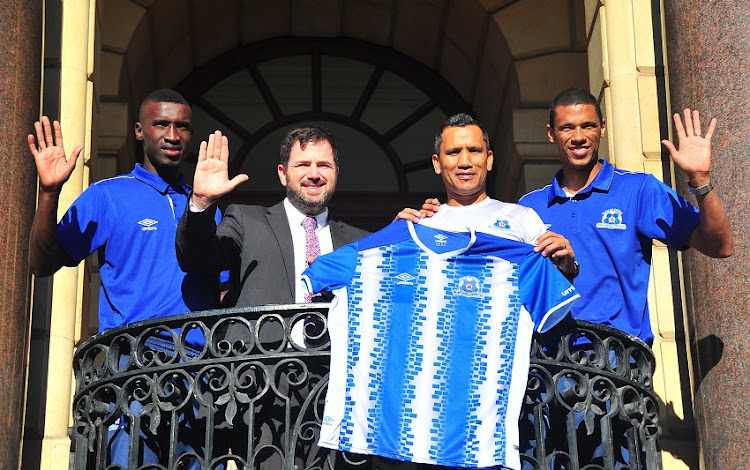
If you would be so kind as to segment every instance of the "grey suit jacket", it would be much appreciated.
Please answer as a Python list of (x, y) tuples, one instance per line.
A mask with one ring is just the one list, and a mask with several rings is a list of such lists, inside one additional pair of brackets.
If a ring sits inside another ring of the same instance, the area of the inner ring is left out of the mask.
[[(184, 271), (203, 271), (214, 272), (230, 269), (232, 278), (230, 291), (224, 305), (242, 307), (269, 304), (286, 304), (295, 302), (294, 255), (291, 232), (282, 201), (270, 208), (246, 205), (229, 205), (220, 226), (216, 227), (214, 220), (215, 206), (197, 214), (186, 209), (179, 222), (176, 237), (177, 260)], [(329, 219), (330, 230), (334, 249), (357, 240), (369, 233), (364, 230)]]

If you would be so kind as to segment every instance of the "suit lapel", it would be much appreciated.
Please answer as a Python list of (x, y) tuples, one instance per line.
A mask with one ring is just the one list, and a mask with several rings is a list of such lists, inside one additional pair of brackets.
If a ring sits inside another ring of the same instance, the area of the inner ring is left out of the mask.
[(345, 239), (345, 235), (341, 226), (339, 222), (329, 219), (329, 225), (331, 236), (332, 244), (334, 250), (348, 243)]
[(296, 298), (295, 297), (296, 284), (294, 280), (294, 250), (292, 241), (292, 237), (287, 216), (282, 202), (279, 203), (269, 208), (266, 215), (268, 222), (274, 233), (281, 251), (283, 264), (286, 271), (287, 277), (292, 299)]

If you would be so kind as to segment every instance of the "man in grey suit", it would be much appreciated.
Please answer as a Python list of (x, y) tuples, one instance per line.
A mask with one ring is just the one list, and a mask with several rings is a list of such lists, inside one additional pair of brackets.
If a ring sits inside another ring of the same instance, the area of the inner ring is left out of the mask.
[[(215, 272), (232, 268), (232, 283), (224, 305), (242, 307), (269, 304), (285, 304), (309, 301), (301, 285), (301, 274), (310, 262), (309, 236), (302, 224), (313, 223), (307, 230), (315, 231), (315, 254), (325, 254), (340, 246), (356, 241), (368, 232), (328, 218), (327, 204), (334, 193), (340, 168), (334, 137), (328, 130), (318, 126), (309, 126), (291, 130), (281, 144), (278, 176), (287, 193), (287, 198), (270, 208), (250, 205), (230, 205), (218, 227), (214, 221), (217, 200), (248, 179), (247, 175), (241, 174), (229, 180), (228, 171), (228, 139), (217, 131), (201, 144), (194, 180), (193, 191), (188, 206), (179, 222), (176, 237), (177, 258), (181, 268), (188, 272)], [(294, 416), (310, 391), (296, 386), (294, 392), (280, 382), (278, 393), (289, 396), (289, 403), (269, 392), (255, 403), (256, 416), (263, 416), (261, 427), (256, 429), (255, 453), (262, 469), (275, 469), (281, 466), (276, 456), (266, 458), (257, 454), (258, 449), (283, 448), (279, 432), (285, 420), (286, 407), (290, 405)], [(272, 324), (259, 331), (264, 347), (276, 350), (285, 334)], [(241, 426), (226, 435), (224, 444), (235, 449), (247, 449), (248, 437)], [(249, 331), (236, 325), (227, 331), (224, 338), (233, 344), (250, 341)], [(327, 364), (309, 365), (310, 382), (313, 386), (327, 371)], [(294, 344), (301, 348), (306, 345), (301, 321), (297, 323), (291, 333)], [(320, 332), (318, 323), (306, 319), (304, 332), (315, 336)], [(347, 468), (347, 462), (338, 454), (335, 466), (337, 470)]]
[(353, 242), (366, 235), (366, 231), (329, 219), (327, 205), (335, 190), (339, 168), (337, 152), (333, 135), (327, 130), (317, 125), (290, 130), (281, 145), (280, 160), (277, 170), (280, 181), (287, 191), (287, 198), (270, 208), (247, 205), (230, 205), (221, 224), (217, 227), (213, 219), (217, 200), (248, 179), (247, 175), (241, 174), (229, 180), (227, 172), (228, 150), (227, 138), (218, 131), (201, 144), (189, 208), (180, 220), (176, 237), (177, 257), (183, 270), (213, 272), (233, 267), (234, 284), (229, 294), (231, 298), (226, 304), (241, 307), (276, 303), (285, 304), (306, 301), (299, 279), (310, 260), (306, 259), (305, 232), (301, 222), (308, 217), (314, 218), (317, 226), (314, 230), (320, 244), (320, 254), (325, 254), (342, 245)]

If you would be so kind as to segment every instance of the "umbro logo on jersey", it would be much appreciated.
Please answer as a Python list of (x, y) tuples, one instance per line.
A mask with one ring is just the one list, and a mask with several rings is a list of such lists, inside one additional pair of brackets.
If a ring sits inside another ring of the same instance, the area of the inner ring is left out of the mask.
[(496, 220), (492, 226), (501, 230), (510, 230), (510, 225), (508, 220)]
[(402, 273), (395, 276), (398, 280), (397, 284), (400, 285), (413, 285), (416, 278), (410, 274), (406, 273)]
[(149, 218), (145, 218), (138, 222), (139, 225), (141, 225), (141, 231), (157, 230), (156, 224), (158, 224), (158, 221)]
[(455, 291), (456, 295), (467, 297), (477, 297), (481, 296), (481, 292), (482, 288), (481, 283), (477, 277), (473, 276), (463, 276), (459, 281), (458, 287)]
[(439, 247), (443, 247), (447, 245), (447, 242), (448, 238), (446, 235), (442, 234), (438, 234), (434, 236), (435, 244), (435, 245)]
[(609, 229), (626, 230), (626, 224), (622, 223), (623, 219), (623, 214), (621, 210), (614, 208), (606, 210), (602, 213), (602, 217), (601, 222), (596, 224), (597, 228)]

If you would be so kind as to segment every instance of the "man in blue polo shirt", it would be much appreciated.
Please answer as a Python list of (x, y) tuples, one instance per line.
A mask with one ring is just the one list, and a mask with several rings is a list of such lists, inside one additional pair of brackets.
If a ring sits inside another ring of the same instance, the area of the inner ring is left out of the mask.
[(551, 104), (547, 133), (549, 141), (557, 145), (562, 167), (550, 185), (521, 197), (519, 203), (535, 210), (550, 229), (567, 237), (575, 248), (581, 270), (575, 284), (582, 298), (571, 311), (574, 318), (606, 324), (636, 336), (651, 345), (653, 338), (647, 303), (647, 295), (653, 239), (659, 240), (677, 249), (692, 247), (711, 257), (729, 257), (733, 251), (733, 237), (729, 220), (709, 174), (711, 159), (711, 139), (717, 122), (713, 118), (705, 135), (701, 134), (699, 111), (684, 110), (684, 124), (678, 113), (673, 116), (679, 141), (679, 150), (668, 140), (661, 141), (669, 151), (673, 160), (688, 176), (691, 192), (696, 193), (697, 209), (672, 189), (649, 174), (615, 169), (607, 161), (598, 159), (598, 147), (607, 127), (596, 99), (588, 92), (578, 89), (568, 89), (559, 94)]
[(39, 277), (52, 275), (63, 266), (75, 266), (94, 251), (98, 252), (102, 280), (99, 310), (99, 331), (146, 319), (214, 308), (218, 290), (218, 275), (186, 274), (179, 268), (174, 251), (174, 240), (177, 223), (184, 209), (190, 191), (181, 172), (181, 164), (187, 154), (192, 131), (190, 105), (176, 91), (163, 89), (153, 92), (144, 99), (135, 128), (136, 138), (142, 143), (145, 157), (143, 165), (137, 164), (131, 173), (96, 182), (78, 197), (57, 224), (56, 217), (61, 188), (71, 174), (83, 146), (75, 147), (70, 159), (66, 161), (59, 122), (52, 125), (47, 117), (35, 123), (36, 137), (28, 135), (30, 149), (35, 158), (40, 181), (39, 203), (33, 224), (30, 242), (30, 263), (32, 272)]
[[(30, 150), (35, 159), (40, 183), (39, 199), (30, 239), (30, 264), (32, 272), (39, 277), (52, 275), (63, 266), (75, 266), (94, 251), (98, 251), (101, 279), (99, 331), (146, 319), (212, 308), (218, 303), (219, 273), (183, 273), (179, 267), (174, 250), (174, 241), (177, 223), (185, 207), (190, 190), (180, 169), (192, 137), (191, 108), (183, 96), (173, 90), (163, 89), (152, 92), (142, 102), (135, 130), (136, 138), (142, 143), (145, 157), (142, 165), (136, 165), (132, 172), (94, 183), (76, 199), (60, 221), (56, 221), (61, 188), (71, 175), (83, 146), (75, 147), (69, 160), (65, 156), (60, 125), (56, 120), (52, 125), (46, 116), (34, 124), (36, 135), (27, 136)], [(118, 419), (110, 428), (109, 445), (110, 463), (123, 465), (127, 462), (129, 433), (126, 423)], [(173, 351), (172, 341), (149, 337), (144, 345), (150, 349)], [(200, 349), (205, 339), (194, 329), (187, 334), (187, 343)], [(153, 439), (143, 450), (143, 463), (158, 462), (158, 456), (150, 449)]]

